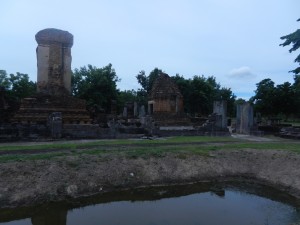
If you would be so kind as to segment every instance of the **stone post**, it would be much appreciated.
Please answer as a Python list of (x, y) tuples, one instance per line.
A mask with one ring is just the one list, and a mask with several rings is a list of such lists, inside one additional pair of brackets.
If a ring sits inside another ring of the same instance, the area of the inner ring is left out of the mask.
[(49, 115), (49, 126), (52, 138), (57, 139), (61, 138), (62, 136), (62, 113), (60, 112), (54, 112)]
[(214, 114), (219, 115), (218, 120), (220, 121), (216, 121), (216, 125), (221, 128), (224, 129), (228, 128), (227, 127), (227, 101), (223, 100), (219, 101), (214, 101), (213, 108), (213, 113), (216, 113)]
[(139, 118), (141, 118), (145, 116), (146, 115), (145, 111), (145, 107), (143, 104), (141, 107), (140, 105), (139, 112)]
[(71, 94), (71, 48), (73, 44), (73, 35), (68, 32), (57, 29), (50, 28), (39, 31), (35, 36), (38, 46), (36, 50), (37, 58), (37, 92), (52, 95), (67, 95)]
[(138, 115), (138, 106), (137, 102), (134, 102), (134, 117), (135, 119)]
[(128, 116), (128, 110), (126, 106), (123, 108), (123, 111), (122, 116), (125, 118), (129, 117)]
[(250, 134), (250, 132), (253, 127), (254, 121), (253, 110), (253, 106), (249, 103), (245, 103), (237, 105), (236, 126), (236, 132), (242, 134)]

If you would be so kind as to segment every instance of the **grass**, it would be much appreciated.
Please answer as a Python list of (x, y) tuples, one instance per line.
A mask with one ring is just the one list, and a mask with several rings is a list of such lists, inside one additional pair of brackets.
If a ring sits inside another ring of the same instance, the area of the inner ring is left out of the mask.
[(51, 144), (44, 144), (26, 145), (22, 145), (24, 146), (18, 145), (14, 145), (16, 146), (10, 145), (6, 145), (0, 146), (0, 151), (7, 151), (24, 150), (38, 150), (61, 149), (67, 149), (71, 150), (72, 149), (76, 149), (77, 145), (72, 143), (68, 143), (60, 144), (55, 143)]
[[(163, 157), (166, 153), (173, 153), (184, 159), (186, 154), (196, 154), (206, 156), (208, 156), (211, 151), (222, 150), (241, 150), (246, 149), (269, 150), (285, 150), (300, 153), (300, 142), (293, 142), (289, 141), (281, 142), (277, 141), (273, 142), (254, 142), (237, 140), (230, 137), (199, 137), (175, 137), (166, 139), (154, 140), (103, 140), (85, 143), (78, 143), (74, 142), (70, 143), (60, 143), (44, 144), (20, 146), (16, 146), (4, 145), (0, 146), (0, 151), (7, 151), (26, 150), (30, 152), (32, 150), (41, 150), (42, 151), (35, 154), (26, 154), (18, 152), (15, 154), (0, 155), (0, 162), (35, 160), (51, 160), (56, 158), (70, 156), (70, 155), (80, 157), (84, 155), (93, 155), (101, 157), (107, 155), (114, 156), (123, 156), (133, 158)], [(48, 150), (44, 153), (42, 150)], [(50, 150), (57, 150), (52, 152)]]
[(38, 150), (65, 149), (72, 150), (86, 148), (101, 146), (110, 146), (115, 145), (113, 146), (134, 145), (145, 145), (150, 144), (152, 145), (164, 143), (168, 144), (175, 143), (181, 143), (204, 142), (227, 142), (238, 141), (230, 137), (215, 137), (197, 136), (195, 137), (174, 137), (166, 139), (146, 140), (135, 139), (103, 140), (91, 142), (83, 143), (75, 143), (77, 142), (69, 143), (56, 143), (54, 142), (50, 144), (42, 144), (26, 145), (20, 146), (22, 145), (4, 145), (0, 146), (0, 151), (28, 150)]

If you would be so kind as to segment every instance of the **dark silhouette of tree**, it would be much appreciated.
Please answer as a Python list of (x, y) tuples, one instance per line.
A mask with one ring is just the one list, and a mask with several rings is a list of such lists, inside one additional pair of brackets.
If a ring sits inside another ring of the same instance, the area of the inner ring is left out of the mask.
[(295, 75), (295, 80), (294, 84), (287, 82), (275, 86), (274, 82), (269, 78), (263, 80), (256, 84), (257, 88), (255, 91), (255, 95), (249, 100), (254, 103), (256, 111), (262, 113), (263, 116), (285, 116), (285, 118), (299, 114), (300, 110), (299, 104), (300, 102), (300, 79), (298, 75)]
[(32, 96), (36, 93), (36, 83), (29, 80), (29, 75), (17, 72), (16, 74), (9, 74), (9, 76), (5, 70), (0, 70), (0, 84), (1, 94), (0, 98), (1, 103), (0, 114), (0, 122), (7, 121), (11, 118), (18, 109), (21, 101), (21, 99)]
[(274, 104), (275, 88), (275, 83), (269, 78), (263, 80), (256, 84), (257, 89), (255, 91), (255, 96), (253, 96), (250, 100), (251, 103), (252, 101), (255, 105), (256, 110), (264, 115), (268, 115), (267, 116), (276, 114), (275, 113), (274, 108), (275, 108)]
[[(279, 45), (285, 47), (286, 46), (292, 44), (292, 48), (289, 51), (290, 53), (297, 50), (300, 46), (300, 29), (297, 29), (296, 31), (288, 35), (282, 36), (281, 39), (286, 41)], [(297, 68), (289, 72), (293, 72), (296, 75), (300, 74), (300, 67), (297, 67)], [(299, 54), (294, 61), (300, 64), (300, 54)], [(299, 21), (300, 21), (300, 19), (296, 20)]]
[(117, 100), (118, 92), (116, 83), (120, 81), (116, 73), (111, 64), (110, 64), (102, 68), (98, 68), (94, 66), (90, 65), (79, 68), (74, 70), (72, 77), (72, 94), (79, 98), (85, 99), (88, 107), (96, 108), (100, 110), (104, 110), (106, 112), (110, 112), (111, 104), (111, 100)]

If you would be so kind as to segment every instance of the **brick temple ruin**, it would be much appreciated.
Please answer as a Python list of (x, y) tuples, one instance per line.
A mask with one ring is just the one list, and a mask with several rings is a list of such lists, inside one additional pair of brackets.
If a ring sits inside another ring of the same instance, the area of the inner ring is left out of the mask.
[(157, 124), (162, 125), (190, 125), (190, 121), (184, 113), (184, 109), (183, 96), (180, 91), (178, 87), (175, 83), (169, 76), (168, 74), (164, 73), (160, 73), (156, 80), (154, 82), (149, 96), (148, 107), (148, 114), (153, 117)]
[(160, 73), (157, 79), (154, 81), (150, 96), (149, 95), (148, 107), (148, 111), (150, 115), (166, 114), (171, 115), (176, 115), (181, 114), (184, 112), (183, 103), (183, 97), (178, 87), (171, 79), (168, 74), (164, 73)]

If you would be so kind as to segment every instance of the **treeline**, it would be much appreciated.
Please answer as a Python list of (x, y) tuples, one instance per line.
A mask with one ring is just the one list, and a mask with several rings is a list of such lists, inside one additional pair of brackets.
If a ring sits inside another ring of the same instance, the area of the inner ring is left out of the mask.
[[(135, 101), (146, 106), (147, 108), (148, 96), (151, 91), (153, 83), (162, 71), (162, 70), (156, 68), (147, 75), (142, 71), (138, 74), (136, 76), (138, 83), (142, 86), (137, 90), (129, 90), (121, 91), (117, 89), (117, 84), (120, 80), (117, 75), (111, 64), (110, 64), (102, 68), (97, 68), (90, 65), (76, 69), (74, 71), (72, 79), (72, 91), (73, 95), (86, 100), (88, 107), (96, 108), (104, 111), (109, 112), (111, 105), (111, 100), (116, 100), (120, 112), (126, 102), (131, 102)], [(229, 111), (233, 113), (234, 109), (235, 96), (229, 88), (221, 88), (221, 85), (216, 81), (215, 77), (211, 76), (207, 78), (203, 76), (194, 76), (193, 79), (185, 79), (184, 77), (177, 74), (176, 76), (171, 77), (178, 86), (184, 98), (185, 108), (185, 112), (192, 114), (199, 113), (197, 114), (206, 115), (212, 112), (213, 100), (227, 100), (228, 102)]]
[[(32, 95), (36, 92), (36, 82), (31, 81), (29, 80), (29, 76), (26, 74), (21, 73), (17, 72), (16, 74), (9, 74), (4, 70), (0, 70), (0, 94), (1, 92), (3, 98), (5, 97), (6, 103), (10, 106), (11, 110), (16, 110), (18, 107), (21, 99)], [(3, 99), (0, 99), (0, 101), (3, 101)], [(1, 105), (5, 103), (1, 102)]]
[[(118, 111), (122, 113), (122, 109), (126, 102), (131, 102), (135, 101), (147, 107), (148, 96), (155, 80), (163, 70), (156, 68), (146, 75), (145, 71), (141, 71), (135, 76), (141, 87), (137, 90), (126, 90), (122, 91), (117, 88), (117, 84), (120, 80), (111, 64), (100, 68), (90, 65), (79, 68), (74, 70), (72, 76), (72, 95), (79, 98), (87, 100), (87, 108), (108, 113), (110, 112), (112, 102), (117, 105)], [(181, 75), (177, 74), (170, 77), (178, 86), (184, 98), (184, 111), (192, 116), (199, 115), (207, 115), (211, 113), (213, 108), (213, 102), (216, 100), (226, 100), (228, 104), (228, 116), (235, 116), (235, 105), (246, 101), (241, 99), (236, 99), (236, 97), (230, 88), (222, 87), (213, 76), (196, 75), (192, 78), (187, 79)], [(300, 117), (300, 75), (295, 75), (293, 84), (287, 82), (277, 85), (270, 79), (265, 79), (258, 83), (254, 95), (250, 100), (254, 105), (256, 111), (261, 112), (262, 116)], [(29, 75), (20, 73), (9, 74), (4, 70), (0, 70), (0, 88), (10, 108), (16, 110), (21, 99), (27, 97), (34, 95), (36, 91), (36, 83), (29, 80)]]
[(294, 75), (294, 83), (285, 82), (281, 84), (275, 86), (275, 83), (269, 78), (263, 80), (256, 84), (257, 87), (255, 91), (255, 95), (249, 100), (254, 104), (256, 111), (261, 113), (262, 115), (270, 117), (275, 116), (284, 117), (286, 118), (291, 117), (295, 117), (300, 118), (300, 75)]

